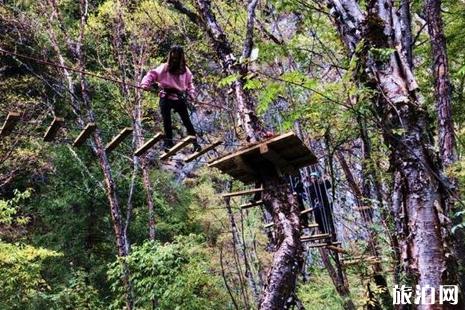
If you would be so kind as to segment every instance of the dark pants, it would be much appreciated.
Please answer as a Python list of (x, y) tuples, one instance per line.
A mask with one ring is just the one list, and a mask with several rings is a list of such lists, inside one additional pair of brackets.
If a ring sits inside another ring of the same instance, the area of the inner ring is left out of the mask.
[(188, 114), (187, 104), (183, 101), (179, 100), (173, 100), (164, 98), (160, 98), (160, 105), (161, 113), (163, 120), (164, 129), (165, 137), (165, 143), (172, 144), (173, 138), (172, 127), (171, 110), (173, 110), (179, 114), (181, 118), (183, 124), (186, 128), (188, 134), (192, 136), (196, 136), (196, 133)]
[(321, 233), (328, 233), (330, 234), (335, 232), (333, 220), (331, 207), (330, 205), (326, 205), (322, 206), (319, 204), (317, 204), (314, 211), (315, 220), (318, 225), (319, 229)]

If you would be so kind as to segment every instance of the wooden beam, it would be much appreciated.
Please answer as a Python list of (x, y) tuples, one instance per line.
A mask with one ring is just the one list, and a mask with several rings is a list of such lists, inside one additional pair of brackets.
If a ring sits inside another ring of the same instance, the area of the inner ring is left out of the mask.
[(303, 236), (301, 237), (301, 241), (311, 241), (321, 239), (325, 239), (330, 238), (330, 234), (317, 234), (313, 235), (309, 235)]
[(0, 131), (0, 136), (8, 136), (13, 130), (19, 121), (21, 117), (21, 113), (19, 112), (9, 112), (2, 127)]
[(182, 140), (171, 148), (165, 153), (160, 156), (160, 160), (165, 160), (176, 153), (183, 148), (194, 141), (195, 141), (196, 137), (194, 136), (188, 136)]
[(134, 155), (139, 157), (146, 153), (150, 148), (164, 137), (165, 136), (161, 133), (157, 133), (154, 137), (149, 140), (138, 149), (135, 151)]
[(262, 187), (258, 188), (256, 188), (242, 191), (227, 193), (221, 194), (222, 198), (226, 198), (231, 197), (240, 196), (252, 194), (253, 194), (264, 191)]
[(59, 129), (63, 126), (64, 122), (64, 119), (62, 118), (54, 117), (54, 119), (51, 124), (48, 128), (45, 134), (44, 133), (43, 141), (48, 142), (50, 142), (54, 140), (57, 134)]
[(301, 215), (312, 212), (313, 210), (314, 212), (314, 208), (310, 208), (306, 209), (300, 212)]
[(212, 150), (223, 143), (222, 141), (217, 141), (212, 144), (208, 146), (200, 151), (193, 154), (189, 156), (185, 159), (185, 162), (190, 162), (194, 160), (204, 154), (211, 150)]
[(133, 129), (129, 127), (126, 127), (106, 145), (106, 152), (109, 153), (113, 151), (124, 139), (132, 133)]
[(97, 128), (95, 123), (88, 123), (74, 141), (73, 144), (74, 147), (78, 147), (82, 145), (90, 136), (96, 129)]
[(261, 205), (264, 203), (262, 200), (257, 200), (259, 201), (256, 201), (244, 204), (241, 205), (240, 208), (244, 209), (253, 207)]

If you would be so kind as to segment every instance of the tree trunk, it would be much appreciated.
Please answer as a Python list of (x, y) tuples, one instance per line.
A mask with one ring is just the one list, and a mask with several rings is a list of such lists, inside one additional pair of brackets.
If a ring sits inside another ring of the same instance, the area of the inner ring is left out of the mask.
[[(351, 27), (363, 30), (363, 36), (366, 41), (364, 48), (358, 50), (357, 56), (361, 59), (360, 73), (357, 77), (358, 81), (378, 91), (375, 109), (380, 121), (379, 125), (390, 151), (393, 172), (399, 174), (402, 187), (406, 189), (402, 198), (401, 207), (404, 212), (404, 217), (400, 219), (408, 230), (408, 234), (404, 236), (405, 245), (402, 255), (408, 260), (409, 274), (414, 283), (423, 287), (430, 286), (438, 290), (441, 285), (446, 284), (455, 277), (446, 269), (446, 252), (443, 246), (445, 240), (442, 237), (438, 211), (444, 198), (440, 189), (440, 170), (433, 152), (433, 146), (427, 131), (427, 117), (416, 96), (418, 86), (402, 51), (400, 24), (391, 1), (369, 1), (366, 18), (360, 19), (360, 8), (354, 0), (341, 0), (349, 6), (340, 6), (338, 1), (331, 1), (334, 19), (343, 41), (360, 42), (361, 37), (360, 33), (349, 33), (345, 30)], [(376, 55), (373, 49), (381, 50), (391, 49), (392, 53), (388, 56)], [(352, 55), (355, 51), (352, 46), (347, 45)], [(354, 16), (347, 8), (354, 10)], [(427, 309), (425, 305), (418, 309)]]
[[(71, 95), (72, 106), (75, 113), (81, 126), (85, 123), (81, 114), (83, 111), (87, 112), (87, 118), (88, 122), (95, 122), (95, 116), (92, 110), (88, 84), (83, 72), (85, 65), (85, 57), (82, 49), (84, 36), (84, 30), (86, 22), (85, 8), (86, 4), (85, 0), (80, 0), (80, 6), (81, 12), (79, 37), (77, 41), (72, 40), (69, 36), (66, 40), (70, 54), (75, 55), (78, 69), (80, 70), (79, 79), (81, 90), (81, 96), (77, 95), (72, 76), (65, 67), (65, 63), (63, 55), (59, 47), (56, 35), (52, 25), (49, 23), (49, 37), (52, 45), (57, 55), (66, 80), (68, 89)], [(93, 136), (93, 149), (97, 156), (99, 164), (102, 170), (106, 195), (110, 206), (110, 213), (117, 246), (118, 256), (123, 258), (129, 255), (129, 242), (124, 230), (122, 220), (119, 202), (115, 183), (113, 179), (111, 169), (99, 129), (95, 129)], [(126, 300), (126, 306), (128, 310), (133, 309), (133, 303), (132, 288), (127, 264), (123, 261), (123, 276), (122, 281), (125, 288)], [(49, 4), (54, 18), (58, 19), (59, 13), (58, 8), (55, 2), (51, 1)], [(82, 103), (78, 102), (77, 98), (82, 98)], [(84, 108), (82, 112), (80, 108)]]
[[(451, 96), (452, 92), (450, 78), (447, 52), (446, 41), (441, 13), (441, 0), (427, 0), (425, 3), (425, 9), (428, 31), (430, 38), (433, 62), (432, 63), (432, 68), (435, 86), (435, 96), (438, 125), (438, 140), (440, 157), (445, 170), (457, 161), (456, 145), (452, 114), (452, 107)], [(452, 218), (452, 225), (457, 225), (463, 223), (463, 217), (454, 215), (461, 209), (456, 207), (455, 202), (459, 194), (457, 187), (457, 179), (451, 179), (450, 186), (444, 188), (446, 198), (444, 202), (445, 206), (445, 212), (450, 214)], [(463, 242), (465, 235), (465, 229), (459, 228), (455, 231), (453, 243), (455, 255), (460, 266), (465, 266), (465, 246)], [(462, 268), (457, 268), (460, 274), (458, 277), (462, 290), (462, 296), (465, 300), (465, 273)]]
[(284, 307), (295, 291), (296, 279), (302, 264), (302, 247), (300, 239), (300, 228), (299, 211), (297, 203), (287, 183), (276, 176), (264, 178), (263, 183), (264, 190), (262, 199), (273, 215), (274, 226), (276, 233), (276, 250), (273, 256), (273, 262), (261, 297), (259, 309), (284, 309)]
[(348, 285), (341, 270), (342, 270), (340, 264), (339, 260), (337, 258), (336, 264), (338, 264), (339, 269), (335, 269), (330, 260), (327, 249), (322, 249), (322, 247), (319, 251), (324, 265), (329, 274), (334, 286), (335, 286), (336, 290), (341, 298), (343, 303), (343, 308), (346, 310), (356, 310), (355, 306), (352, 301)]
[(446, 47), (446, 41), (443, 28), (443, 23), (441, 13), (441, 0), (427, 0), (425, 7), (427, 26), (431, 44), (433, 61), (432, 68), (435, 85), (435, 92), (436, 108), (438, 116), (438, 137), (440, 157), (444, 166), (447, 167), (456, 161), (455, 139), (452, 116), (451, 91), (451, 86), (449, 74), (448, 57)]

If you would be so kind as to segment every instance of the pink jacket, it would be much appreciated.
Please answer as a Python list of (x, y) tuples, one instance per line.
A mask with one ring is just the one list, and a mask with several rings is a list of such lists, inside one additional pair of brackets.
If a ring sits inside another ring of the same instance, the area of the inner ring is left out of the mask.
[(154, 83), (158, 83), (161, 89), (160, 92), (160, 97), (165, 97), (166, 95), (168, 99), (179, 99), (174, 95), (167, 95), (163, 90), (163, 88), (169, 88), (176, 89), (180, 91), (187, 91), (190, 96), (194, 97), (195, 93), (195, 89), (192, 80), (193, 77), (191, 72), (187, 67), (185, 73), (180, 75), (175, 75), (168, 72), (167, 64), (165, 63), (159, 66), (155, 69), (149, 71), (143, 78), (139, 86), (143, 88), (148, 91)]

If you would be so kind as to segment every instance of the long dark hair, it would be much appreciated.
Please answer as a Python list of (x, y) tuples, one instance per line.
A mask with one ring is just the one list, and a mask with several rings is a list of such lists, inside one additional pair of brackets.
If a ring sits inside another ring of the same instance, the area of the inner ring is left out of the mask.
[(174, 45), (176, 46), (171, 47), (168, 57), (167, 63), (168, 67), (168, 72), (172, 74), (179, 75), (184, 74), (186, 71), (186, 63), (184, 51), (182, 47), (178, 45)]

